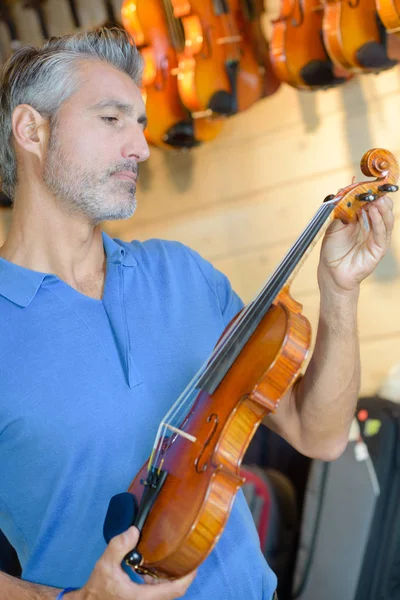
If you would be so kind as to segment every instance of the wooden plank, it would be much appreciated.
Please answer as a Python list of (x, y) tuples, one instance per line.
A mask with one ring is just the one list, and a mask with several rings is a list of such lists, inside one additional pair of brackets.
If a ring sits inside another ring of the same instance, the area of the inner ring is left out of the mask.
[(361, 343), (361, 354), (362, 376), (361, 395), (368, 395), (376, 393), (382, 384), (392, 366), (400, 364), (400, 332), (396, 332), (391, 338), (373, 340)]
[[(395, 366), (400, 366), (400, 331), (395, 331), (391, 336), (367, 340), (361, 340), (360, 347), (361, 371), (361, 375), (360, 396), (372, 395), (376, 393), (382, 385), (388, 374), (390, 369)], [(331, 368), (336, 368), (333, 364)]]
[[(233, 287), (246, 302), (250, 301), (261, 288), (267, 279), (274, 271), (285, 255), (290, 246), (290, 242), (282, 241), (274, 246), (270, 245), (257, 247), (239, 255), (211, 259), (213, 265), (227, 275)], [(385, 284), (399, 278), (400, 272), (400, 231), (396, 228), (391, 247), (377, 269), (364, 284), (370, 281)], [(317, 266), (319, 261), (320, 243), (312, 252), (295, 279), (292, 286), (293, 294), (306, 294), (316, 290)]]
[[(359, 304), (359, 316), (358, 320), (359, 328), (359, 336), (361, 341), (365, 342), (381, 338), (389, 337), (396, 333), (400, 335), (400, 312), (398, 309), (400, 294), (400, 278), (392, 283), (384, 284), (368, 283), (365, 281), (361, 292)], [(316, 330), (319, 312), (319, 294), (316, 290), (314, 293), (306, 294), (297, 294), (294, 298), (303, 304), (303, 314), (310, 320), (314, 333)]]

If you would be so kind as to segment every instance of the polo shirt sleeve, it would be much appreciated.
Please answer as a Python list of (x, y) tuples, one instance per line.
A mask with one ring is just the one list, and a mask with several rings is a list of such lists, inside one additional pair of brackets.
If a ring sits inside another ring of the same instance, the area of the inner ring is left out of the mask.
[(244, 304), (238, 294), (233, 290), (229, 280), (222, 272), (215, 268), (212, 264), (191, 248), (183, 246), (197, 265), (203, 276), (215, 295), (219, 305), (225, 326), (227, 326), (232, 319), (243, 308)]

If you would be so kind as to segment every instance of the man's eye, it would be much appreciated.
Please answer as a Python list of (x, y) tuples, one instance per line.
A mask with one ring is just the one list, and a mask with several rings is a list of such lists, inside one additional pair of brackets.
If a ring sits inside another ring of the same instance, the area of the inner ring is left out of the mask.
[(107, 116), (105, 117), (100, 117), (106, 122), (112, 124), (117, 122), (118, 120), (118, 118), (116, 117), (111, 117)]

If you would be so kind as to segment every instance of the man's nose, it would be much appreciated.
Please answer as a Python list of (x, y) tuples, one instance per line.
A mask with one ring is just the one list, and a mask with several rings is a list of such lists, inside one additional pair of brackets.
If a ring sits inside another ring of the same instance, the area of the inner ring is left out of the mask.
[(142, 162), (148, 159), (150, 154), (149, 146), (145, 136), (141, 125), (137, 124), (137, 127), (131, 129), (125, 142), (121, 152), (123, 157), (127, 159), (131, 159), (134, 158), (138, 162)]

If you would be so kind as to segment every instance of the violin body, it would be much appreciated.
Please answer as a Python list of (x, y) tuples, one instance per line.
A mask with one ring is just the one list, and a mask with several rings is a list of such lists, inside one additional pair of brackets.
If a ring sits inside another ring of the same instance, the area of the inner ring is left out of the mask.
[(272, 66), (270, 56), (269, 45), (264, 34), (261, 21), (262, 16), (264, 12), (264, 0), (243, 0), (243, 8), (237, 12), (236, 17), (239, 24), (239, 28), (243, 33), (243, 37), (247, 45), (252, 45), (254, 54), (258, 63), (262, 80), (262, 87), (261, 96), (266, 97), (271, 95), (279, 89), (281, 82), (277, 76)]
[(328, 88), (344, 83), (346, 78), (336, 76), (333, 63), (327, 53), (321, 37), (323, 14), (324, 7), (320, 0), (283, 0), (280, 17), (273, 24), (273, 30), (270, 47), (271, 60), (276, 73), (281, 80), (297, 88), (306, 89)]
[(262, 95), (262, 79), (259, 66), (250, 48), (243, 43), (242, 34), (234, 17), (235, 11), (239, 5), (239, 0), (171, 0), (175, 16), (180, 19), (185, 33), (185, 50), (179, 54), (178, 84), (181, 100), (193, 116), (213, 113), (217, 116), (229, 116), (246, 109), (258, 100)]
[(386, 50), (386, 34), (380, 22), (376, 9), (375, 0), (326, 0), (323, 22), (323, 36), (326, 48), (333, 62), (351, 72), (379, 72), (393, 67), (398, 61), (388, 58)]
[(198, 145), (202, 142), (214, 139), (221, 129), (223, 124), (209, 119), (201, 119), (198, 123), (194, 123), (190, 115), (183, 105), (180, 98), (175, 71), (178, 65), (176, 53), (171, 41), (166, 15), (159, 0), (124, 0), (121, 11), (122, 21), (125, 28), (132, 36), (144, 60), (144, 68), (142, 86), (142, 94), (145, 101), (148, 118), (148, 125), (146, 129), (146, 137), (149, 142), (157, 146), (167, 148), (191, 148)]
[[(240, 474), (239, 466), (253, 434), (265, 415), (277, 408), (280, 399), (294, 381), (307, 355), (311, 340), (311, 329), (308, 320), (299, 313), (301, 306), (290, 299), (291, 308), (279, 301), (271, 307), (253, 337), (254, 344), (243, 351), (234, 367), (214, 394), (200, 393), (184, 424), (185, 432), (197, 436), (194, 443), (176, 434), (165, 447), (163, 467), (168, 476), (144, 525), (137, 549), (144, 559), (137, 572), (160, 577), (177, 578), (195, 569), (213, 549), (228, 518), (237, 492), (244, 481)], [(145, 476), (146, 464), (127, 490), (140, 501), (144, 487), (140, 482)]]
[(388, 33), (393, 34), (400, 35), (400, 3), (396, 0), (376, 0), (376, 8), (379, 16), (387, 32)]

